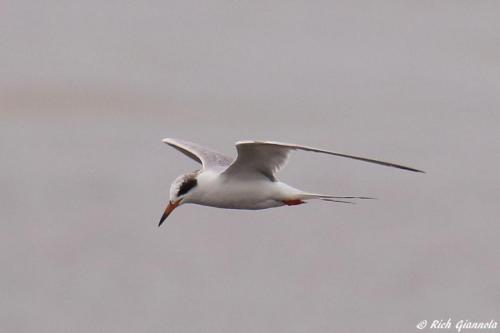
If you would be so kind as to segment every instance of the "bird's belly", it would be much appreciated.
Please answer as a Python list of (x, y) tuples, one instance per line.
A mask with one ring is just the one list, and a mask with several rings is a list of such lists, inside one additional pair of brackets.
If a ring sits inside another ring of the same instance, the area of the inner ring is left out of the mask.
[(279, 199), (280, 195), (274, 183), (268, 182), (226, 182), (209, 187), (200, 195), (192, 199), (192, 203), (208, 206), (231, 209), (242, 209), (255, 210), (281, 206), (285, 204)]

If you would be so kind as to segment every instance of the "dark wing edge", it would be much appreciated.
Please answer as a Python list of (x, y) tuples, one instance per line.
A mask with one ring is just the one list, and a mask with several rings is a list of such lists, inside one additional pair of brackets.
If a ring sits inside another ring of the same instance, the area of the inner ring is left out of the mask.
[(276, 142), (270, 141), (238, 141), (235, 146), (246, 144), (266, 144), (270, 145), (279, 146), (293, 150), (299, 150), (315, 152), (327, 154), (362, 161), (400, 169), (415, 172), (421, 173), (425, 173), (425, 171), (402, 165), (363, 157), (335, 152), (315, 148), (311, 147), (293, 144)]

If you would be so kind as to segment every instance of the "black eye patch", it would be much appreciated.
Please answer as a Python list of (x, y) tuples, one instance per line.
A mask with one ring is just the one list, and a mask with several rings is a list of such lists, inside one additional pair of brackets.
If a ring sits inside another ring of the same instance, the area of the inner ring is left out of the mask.
[(197, 185), (197, 181), (196, 178), (188, 178), (190, 179), (186, 179), (181, 185), (178, 192), (178, 196), (180, 196), (187, 193), (188, 192)]

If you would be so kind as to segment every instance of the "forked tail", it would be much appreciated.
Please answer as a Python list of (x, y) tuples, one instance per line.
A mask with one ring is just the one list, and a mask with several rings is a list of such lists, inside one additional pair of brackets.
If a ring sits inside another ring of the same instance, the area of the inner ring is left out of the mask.
[(353, 200), (362, 199), (360, 200), (377, 199), (373, 197), (359, 196), (338, 196), (321, 194), (307, 193), (302, 193), (301, 195), (301, 199), (307, 200), (312, 199), (317, 199), (325, 201), (343, 203), (351, 204), (355, 204), (357, 202), (345, 200), (342, 199), (355, 199)]

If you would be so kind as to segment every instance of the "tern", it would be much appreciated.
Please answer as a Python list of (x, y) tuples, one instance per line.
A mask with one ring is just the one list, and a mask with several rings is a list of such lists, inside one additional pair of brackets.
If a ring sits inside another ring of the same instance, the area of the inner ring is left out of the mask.
[(321, 153), (358, 160), (415, 172), (424, 171), (405, 166), (373, 159), (344, 154), (300, 145), (268, 141), (240, 141), (236, 143), (237, 157), (233, 159), (213, 150), (188, 141), (170, 138), (161, 140), (201, 164), (201, 169), (180, 176), (175, 179), (170, 188), (170, 199), (159, 223), (159, 227), (175, 208), (188, 203), (230, 209), (237, 209), (256, 210), (282, 206), (286, 205), (290, 206), (302, 204), (307, 200), (314, 199), (346, 203), (353, 203), (342, 199), (373, 199), (368, 197), (337, 196), (305, 192), (288, 185), (276, 179), (276, 173), (286, 164), (290, 152), (298, 150)]

